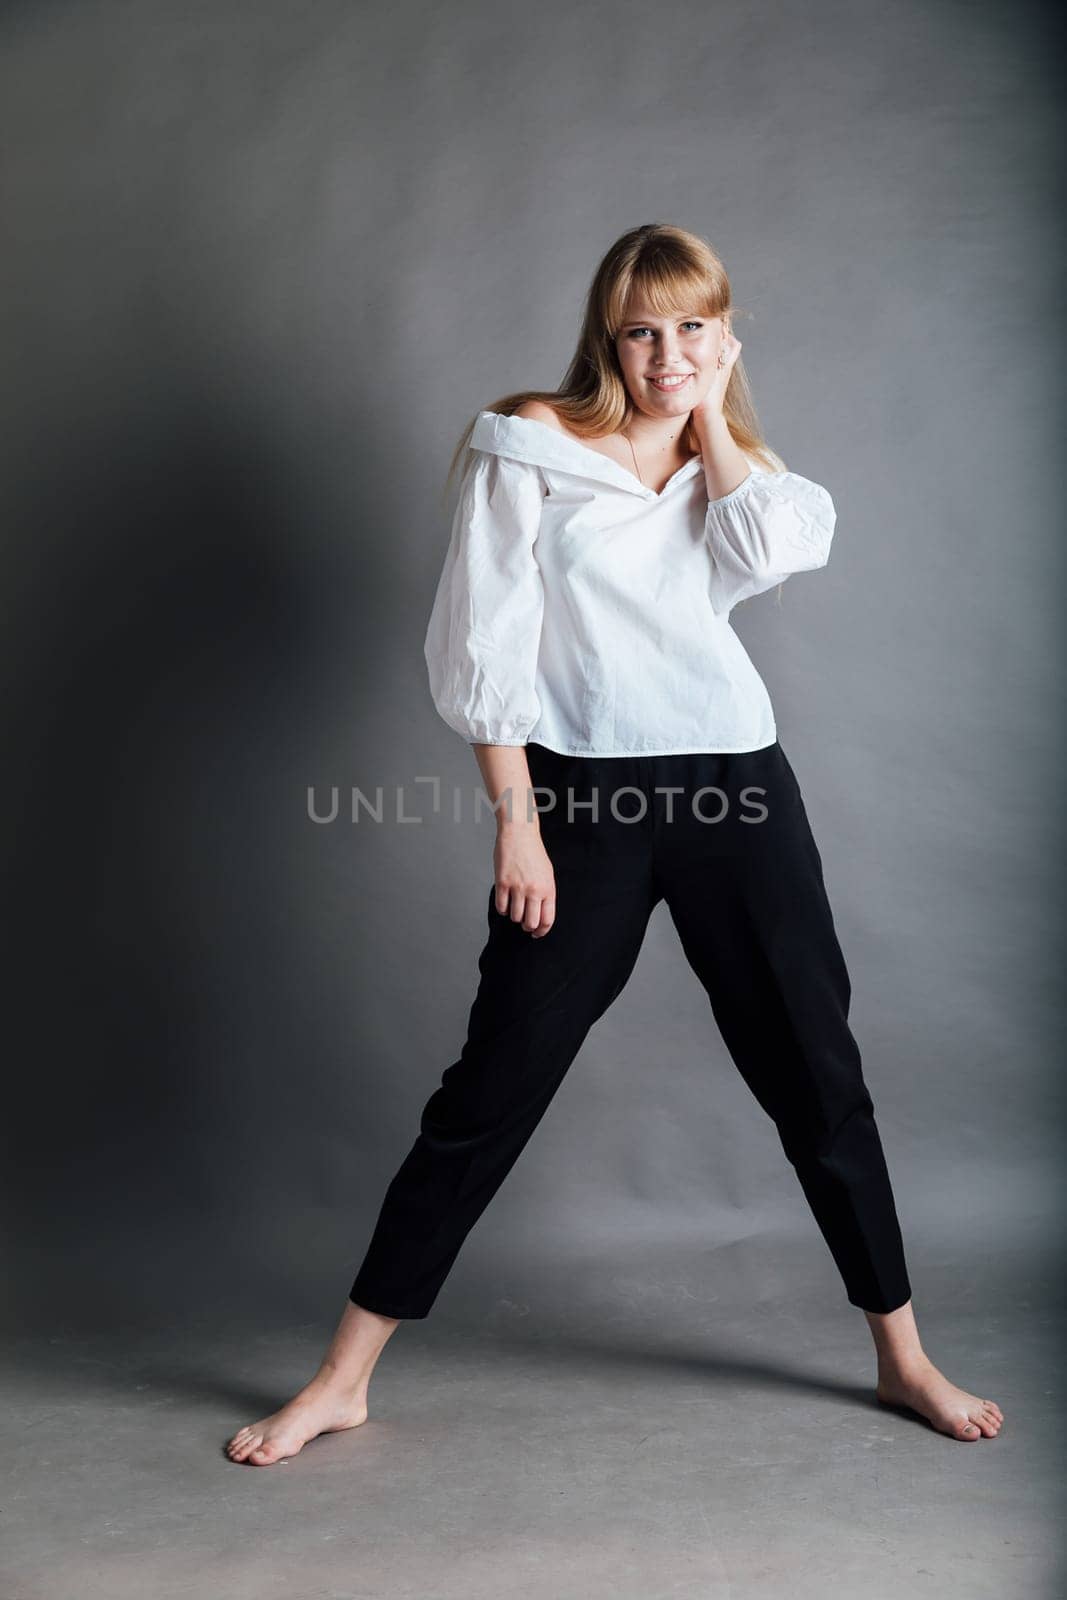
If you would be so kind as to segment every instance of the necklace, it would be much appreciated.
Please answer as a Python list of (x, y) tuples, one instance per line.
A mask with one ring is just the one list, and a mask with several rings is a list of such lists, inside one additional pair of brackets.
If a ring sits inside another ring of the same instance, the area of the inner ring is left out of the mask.
[[(619, 430), (629, 445), (634, 463), (635, 474), (642, 485), (644, 481), (641, 475), (632, 441), (628, 433), (623, 430)], [(671, 436), (672, 441), (675, 436)]]
[(632, 441), (627, 433), (624, 432), (623, 435), (630, 447), (634, 463), (634, 470), (639, 482), (643, 483)]

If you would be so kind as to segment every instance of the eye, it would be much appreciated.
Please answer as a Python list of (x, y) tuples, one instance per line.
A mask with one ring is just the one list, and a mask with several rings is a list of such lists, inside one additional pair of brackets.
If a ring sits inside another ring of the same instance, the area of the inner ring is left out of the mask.
[[(636, 327), (627, 331), (627, 338), (632, 339), (637, 339), (641, 334), (651, 333), (652, 330), (646, 327)], [(690, 328), (698, 330), (704, 326), (704, 322), (694, 319), (685, 320), (681, 325), (682, 328)]]

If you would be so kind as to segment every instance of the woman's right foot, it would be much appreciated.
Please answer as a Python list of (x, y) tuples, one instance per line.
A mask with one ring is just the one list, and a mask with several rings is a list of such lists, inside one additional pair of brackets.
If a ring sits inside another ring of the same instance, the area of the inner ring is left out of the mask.
[(308, 1441), (322, 1433), (349, 1429), (366, 1421), (368, 1412), (365, 1387), (362, 1391), (344, 1384), (334, 1375), (317, 1375), (292, 1400), (271, 1416), (238, 1431), (227, 1444), (226, 1451), (231, 1460), (265, 1467), (296, 1455)]

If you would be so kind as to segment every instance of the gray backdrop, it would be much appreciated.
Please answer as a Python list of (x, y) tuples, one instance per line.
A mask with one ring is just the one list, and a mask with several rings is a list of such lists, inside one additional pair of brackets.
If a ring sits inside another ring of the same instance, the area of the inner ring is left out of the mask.
[[(739, 609), (734, 623), (770, 688), (784, 745), (804, 791), (854, 989), (853, 1018), (896, 1187), (918, 1309), (949, 1296), (981, 1317), (985, 1283), (1044, 1304), (1055, 1212), (1060, 1093), (1059, 922), (1062, 295), (1052, 11), (1013, 4), (485, 5), (63, 3), (5, 8), (4, 519), (8, 721), (9, 1100), (10, 1327), (78, 1331), (209, 1322), (255, 1304), (266, 1322), (333, 1323), (424, 1102), (461, 1045), (483, 940), (494, 831), (469, 817), (477, 766), (429, 702), (421, 643), (452, 515), (440, 492), (451, 449), (472, 413), (508, 390), (560, 381), (594, 264), (623, 229), (660, 219), (702, 232), (722, 254), (748, 318), (737, 325), (766, 434), (791, 467), (831, 488), (840, 520), (829, 565)], [(602, 1309), (725, 1292), (779, 1315), (795, 1294), (847, 1311), (835, 1270), (769, 1124), (736, 1074), (662, 905), (627, 990), (590, 1036), (537, 1134), (463, 1251), (434, 1315), (473, 1323), (600, 1293)], [(307, 788), (384, 790), (385, 820), (315, 824), (307, 812)], [(464, 794), (464, 821), (431, 813), (425, 776)]]
[[(471, 413), (512, 387), (556, 385), (573, 347), (583, 291), (606, 244), (637, 221), (667, 219), (710, 237), (731, 270), (744, 353), (767, 435), (793, 468), (830, 486), (840, 518), (830, 565), (738, 610), (734, 622), (769, 687), (819, 844), (854, 988), (854, 1018), (909, 1234), (1032, 1230), (1050, 1200), (1056, 1029), (1060, 505), (1054, 460), (1061, 295), (1051, 163), (1052, 105), (1032, 29), (1020, 39), (1006, 8), (826, 6), (814, 49), (811, 11), (756, 4), (740, 19), (698, 8), (545, 8), (536, 27), (521, 8), (241, 4), (26, 7), (6, 19), (9, 174), (4, 413), (9, 681), (19, 743), (6, 780), (18, 1093), (28, 1096), (14, 1151), (29, 1254), (16, 1289), (25, 1307), (78, 1289), (78, 1318), (171, 1309), (175, 1263), (192, 1236), (197, 1296), (216, 1265), (279, 1298), (345, 1291), (386, 1180), (414, 1138), (414, 1117), (463, 1038), (492, 872), (492, 821), (470, 821), (478, 768), (430, 704), (420, 648), (452, 510), (440, 493), (450, 451)], [(524, 1292), (530, 1256), (687, 1229), (710, 1246), (794, 1216), (799, 1194), (773, 1132), (725, 1056), (706, 1001), (660, 905), (631, 985), (592, 1034), (543, 1124), (463, 1253), (465, 1272), (506, 1244), (510, 1265), (495, 1291)], [(311, 822), (305, 790), (384, 786), (384, 822)], [(464, 792), (464, 822), (433, 817), (426, 775)], [(833, 1265), (801, 1215), (811, 1266), (833, 1290)], [(396, 788), (424, 823), (396, 822)], [(937, 1288), (919, 1256), (916, 1294)]]

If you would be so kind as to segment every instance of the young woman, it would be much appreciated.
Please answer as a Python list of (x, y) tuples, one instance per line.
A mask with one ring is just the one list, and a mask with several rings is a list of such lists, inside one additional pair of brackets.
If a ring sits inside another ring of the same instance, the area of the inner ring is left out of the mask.
[(925, 1417), (935, 1429), (963, 1442), (997, 1436), (1000, 1407), (954, 1386), (928, 1359), (920, 1343), (890, 1181), (848, 1014), (851, 990), (799, 787), (779, 740), (767, 691), (728, 620), (733, 606), (827, 560), (837, 514), (826, 489), (788, 470), (762, 440), (731, 325), (731, 288), (721, 261), (701, 238), (659, 223), (628, 232), (608, 252), (592, 281), (578, 350), (558, 392), (512, 394), (476, 416), (455, 452), (467, 460), (459, 501), (425, 641), (430, 686), (440, 716), (471, 743), (498, 821), (486, 940), (465, 1044), (425, 1106), (417, 1140), (388, 1187), (372, 1238), (319, 1371), (283, 1409), (232, 1436), (229, 1457), (263, 1466), (295, 1454), (315, 1435), (364, 1421), (371, 1370), (399, 1320), (426, 1316), (468, 1233), (515, 1163), (591, 1027), (626, 985), (653, 908), (663, 898), (733, 1059), (776, 1129), (841, 1274), (848, 1299), (864, 1311), (877, 1349), (877, 1399)]

